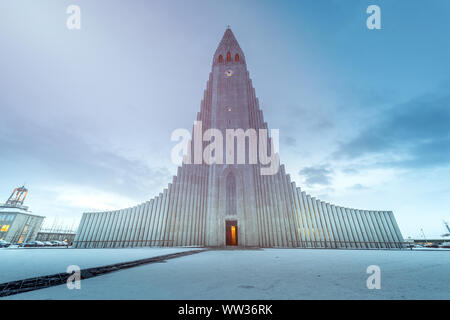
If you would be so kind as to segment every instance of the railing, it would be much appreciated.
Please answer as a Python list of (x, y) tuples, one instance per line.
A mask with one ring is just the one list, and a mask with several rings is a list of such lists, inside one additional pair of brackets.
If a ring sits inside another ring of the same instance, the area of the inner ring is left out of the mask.
[[(385, 242), (367, 241), (363, 242), (359, 241), (330, 241), (320, 240), (318, 241), (300, 241), (290, 242), (289, 245), (282, 245), (277, 247), (286, 247), (313, 249), (399, 249), (408, 248), (412, 245), (408, 242)], [(73, 247), (78, 248), (114, 248), (137, 247), (144, 247), (159, 246), (168, 247), (173, 246), (174, 240), (106, 240), (102, 241), (94, 240), (90, 240), (86, 241), (74, 241)], [(275, 247), (277, 246), (263, 246), (260, 247)]]
[(389, 241), (384, 242), (374, 241), (331, 241), (327, 240), (309, 241), (300, 241), (291, 242), (292, 247), (301, 248), (306, 248), (329, 249), (396, 249), (406, 248), (410, 243), (405, 242)]
[(73, 241), (73, 247), (78, 248), (114, 248), (135, 247), (159, 246), (172, 246), (174, 240), (109, 240), (101, 241), (94, 240), (90, 241)]

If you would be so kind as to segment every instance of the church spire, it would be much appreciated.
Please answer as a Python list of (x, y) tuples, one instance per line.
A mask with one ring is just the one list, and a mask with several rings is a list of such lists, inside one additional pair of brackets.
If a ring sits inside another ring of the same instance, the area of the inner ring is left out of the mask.
[(245, 61), (243, 52), (230, 27), (228, 26), (222, 38), (214, 55), (214, 64), (224, 62), (241, 62), (241, 63)]

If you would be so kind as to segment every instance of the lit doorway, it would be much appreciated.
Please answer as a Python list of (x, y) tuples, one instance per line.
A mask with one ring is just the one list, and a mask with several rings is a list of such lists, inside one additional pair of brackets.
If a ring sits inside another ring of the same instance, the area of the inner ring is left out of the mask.
[(226, 221), (226, 245), (229, 246), (237, 246), (238, 244), (238, 228), (237, 221), (235, 220), (229, 220), (231, 221)]

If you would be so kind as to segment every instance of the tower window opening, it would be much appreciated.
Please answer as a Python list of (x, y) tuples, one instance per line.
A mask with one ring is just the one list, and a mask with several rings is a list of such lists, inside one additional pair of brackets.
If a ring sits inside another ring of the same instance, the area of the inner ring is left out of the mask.
[(223, 61), (223, 56), (221, 55), (219, 55), (218, 60), (219, 63), (222, 63)]
[(231, 57), (231, 53), (229, 52), (228, 51), (226, 59), (228, 63), (229, 62), (232, 61)]
[(235, 57), (235, 61), (238, 62), (240, 61), (240, 58), (238, 54), (236, 54)]

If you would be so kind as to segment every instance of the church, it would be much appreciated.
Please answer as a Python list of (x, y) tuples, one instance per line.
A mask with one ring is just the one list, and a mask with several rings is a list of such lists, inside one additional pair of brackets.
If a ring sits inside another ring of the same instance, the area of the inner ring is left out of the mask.
[[(392, 211), (375, 211), (342, 207), (322, 201), (306, 193), (291, 180), (283, 165), (278, 165), (270, 174), (262, 174), (268, 163), (254, 162), (225, 162), (183, 161), (171, 183), (156, 197), (136, 206), (113, 211), (84, 213), (73, 244), (77, 248), (109, 248), (155, 246), (248, 247), (344, 248), (361, 249), (401, 248), (403, 239)], [(227, 28), (213, 57), (212, 68), (195, 124), (201, 123), (201, 129), (193, 129), (193, 141), (189, 145), (190, 159), (195, 158), (195, 145), (206, 143), (202, 138), (195, 140), (198, 135), (202, 137), (209, 131), (222, 132), (224, 137), (229, 129), (241, 129), (245, 132), (267, 132), (268, 127), (265, 121), (248, 72), (245, 57), (231, 29)], [(260, 144), (255, 145), (258, 154), (267, 152), (273, 156), (275, 151), (272, 137), (267, 137), (268, 148), (262, 152)], [(251, 159), (251, 150), (245, 150), (245, 159)], [(280, 164), (276, 154), (271, 160)], [(224, 149), (222, 153), (228, 155), (229, 151)]]

